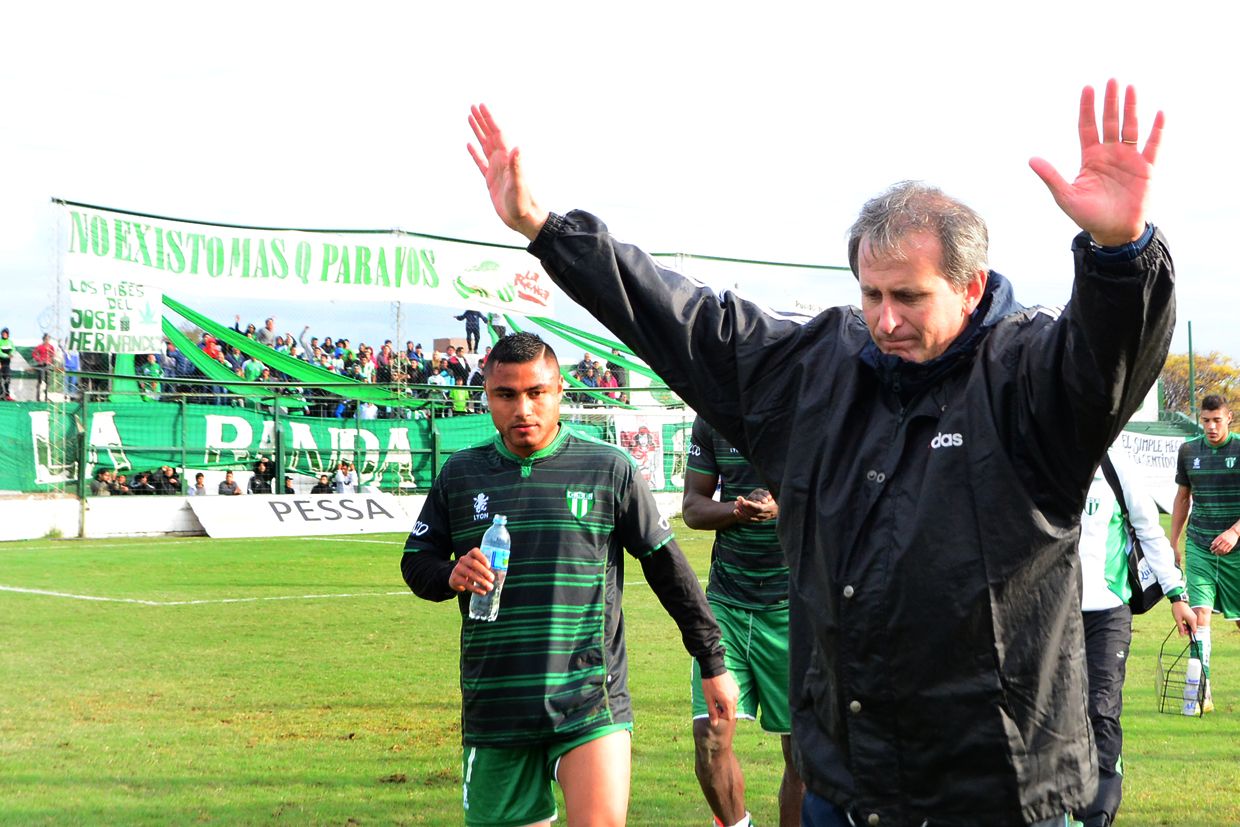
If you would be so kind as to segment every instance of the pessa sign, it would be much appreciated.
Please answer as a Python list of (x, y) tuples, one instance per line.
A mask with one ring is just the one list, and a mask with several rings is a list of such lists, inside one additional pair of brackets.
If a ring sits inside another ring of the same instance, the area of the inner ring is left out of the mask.
[(411, 522), (399, 500), (392, 495), (379, 493), (301, 496), (256, 495), (235, 497), (191, 497), (186, 500), (210, 537), (217, 538), (326, 535), (385, 532), (407, 533)]

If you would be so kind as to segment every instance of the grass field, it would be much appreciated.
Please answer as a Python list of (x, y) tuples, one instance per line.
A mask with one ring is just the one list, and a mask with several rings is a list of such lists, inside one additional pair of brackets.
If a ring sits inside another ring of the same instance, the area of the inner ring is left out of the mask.
[[(428, 604), (409, 595), (398, 573), (401, 536), (335, 539), (48, 541), (0, 545), (0, 585), (29, 591), (0, 591), (0, 825), (303, 825), (460, 825), (458, 696), (456, 664), (459, 617), (454, 604)], [(1213, 665), (1217, 713), (1201, 721), (1157, 714), (1153, 685), (1155, 655), (1172, 621), (1165, 607), (1137, 620), (1126, 688), (1126, 797), (1120, 825), (1240, 825), (1240, 634), (1233, 624), (1216, 624)], [(630, 564), (625, 602), (636, 721), (631, 825), (707, 825), (712, 821), (693, 776), (688, 701), (688, 662), (675, 629)], [(777, 824), (775, 797), (781, 767), (778, 740), (743, 723), (737, 745), (746, 772), (750, 808), (761, 826)], [(677, 526), (678, 536), (697, 571), (706, 572), (711, 536)], [(86, 600), (35, 592), (110, 598)]]

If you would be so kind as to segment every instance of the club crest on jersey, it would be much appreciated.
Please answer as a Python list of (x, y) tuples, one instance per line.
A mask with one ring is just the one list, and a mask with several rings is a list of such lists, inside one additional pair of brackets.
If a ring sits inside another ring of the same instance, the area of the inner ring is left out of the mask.
[(1236, 457), (1228, 457), (1224, 459), (1227, 468), (1234, 468), (1236, 461)]
[(473, 520), (484, 520), (488, 518), (487, 511), (489, 503), (489, 497), (484, 493), (480, 492), (474, 499), (473, 502), (475, 513)]
[(1193, 468), (1196, 469), (1200, 469), (1200, 458), (1194, 458), (1193, 463)]
[(582, 519), (588, 514), (592, 507), (594, 498), (594, 492), (576, 491), (566, 491), (566, 498), (571, 512), (577, 519)]
[(1095, 497), (1088, 497), (1086, 505), (1086, 513), (1091, 516), (1098, 512), (1100, 506), (1100, 499)]

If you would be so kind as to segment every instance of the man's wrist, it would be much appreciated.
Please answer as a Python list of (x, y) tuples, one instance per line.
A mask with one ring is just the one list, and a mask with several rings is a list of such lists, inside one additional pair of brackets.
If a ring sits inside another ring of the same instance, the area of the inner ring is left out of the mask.
[(1183, 602), (1187, 603), (1188, 597), (1186, 592), (1182, 589), (1178, 589), (1166, 595), (1169, 602), (1173, 604)]

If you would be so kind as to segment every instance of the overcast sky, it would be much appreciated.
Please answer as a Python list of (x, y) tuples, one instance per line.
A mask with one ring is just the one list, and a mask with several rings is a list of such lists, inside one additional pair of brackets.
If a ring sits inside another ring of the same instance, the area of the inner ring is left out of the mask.
[[(1238, 290), (1225, 240), (1240, 223), (1232, 143), (1240, 137), (1233, 79), (1237, 4), (1065, 3), (852, 4), (712, 4), (664, 2), (611, 4), (413, 3), (338, 6), (328, 14), (261, 4), (6, 4), (0, 64), (0, 143), (5, 163), (0, 189), (0, 279), (5, 297), (1, 322), (21, 338), (36, 336), (51, 293), (53, 197), (183, 218), (282, 227), (389, 228), (503, 243), (521, 242), (495, 219), (476, 168), (466, 153), (468, 104), (485, 100), (524, 150), (539, 201), (555, 211), (583, 208), (600, 215), (617, 234), (650, 250), (845, 265), (844, 234), (862, 201), (899, 179), (920, 177), (976, 207), (990, 225), (992, 267), (1013, 279), (1022, 303), (1061, 304), (1070, 296), (1072, 227), (1026, 164), (1032, 154), (1047, 157), (1070, 179), (1080, 164), (1075, 122), (1081, 85), (1115, 78), (1138, 86), (1143, 140), (1157, 108), (1168, 114), (1152, 218), (1168, 236), (1178, 272), (1179, 322), (1173, 349), (1186, 348), (1185, 321), (1193, 320), (1195, 347), (1240, 355), (1240, 333), (1231, 318)], [(824, 304), (856, 303), (851, 275), (709, 267), (694, 261), (693, 273), (756, 293), (777, 308), (799, 297)], [(371, 306), (330, 311), (378, 317), (389, 311)], [(449, 314), (426, 313), (427, 334)], [(230, 303), (206, 311), (231, 322)], [(560, 317), (579, 324), (583, 316), (561, 307)]]

